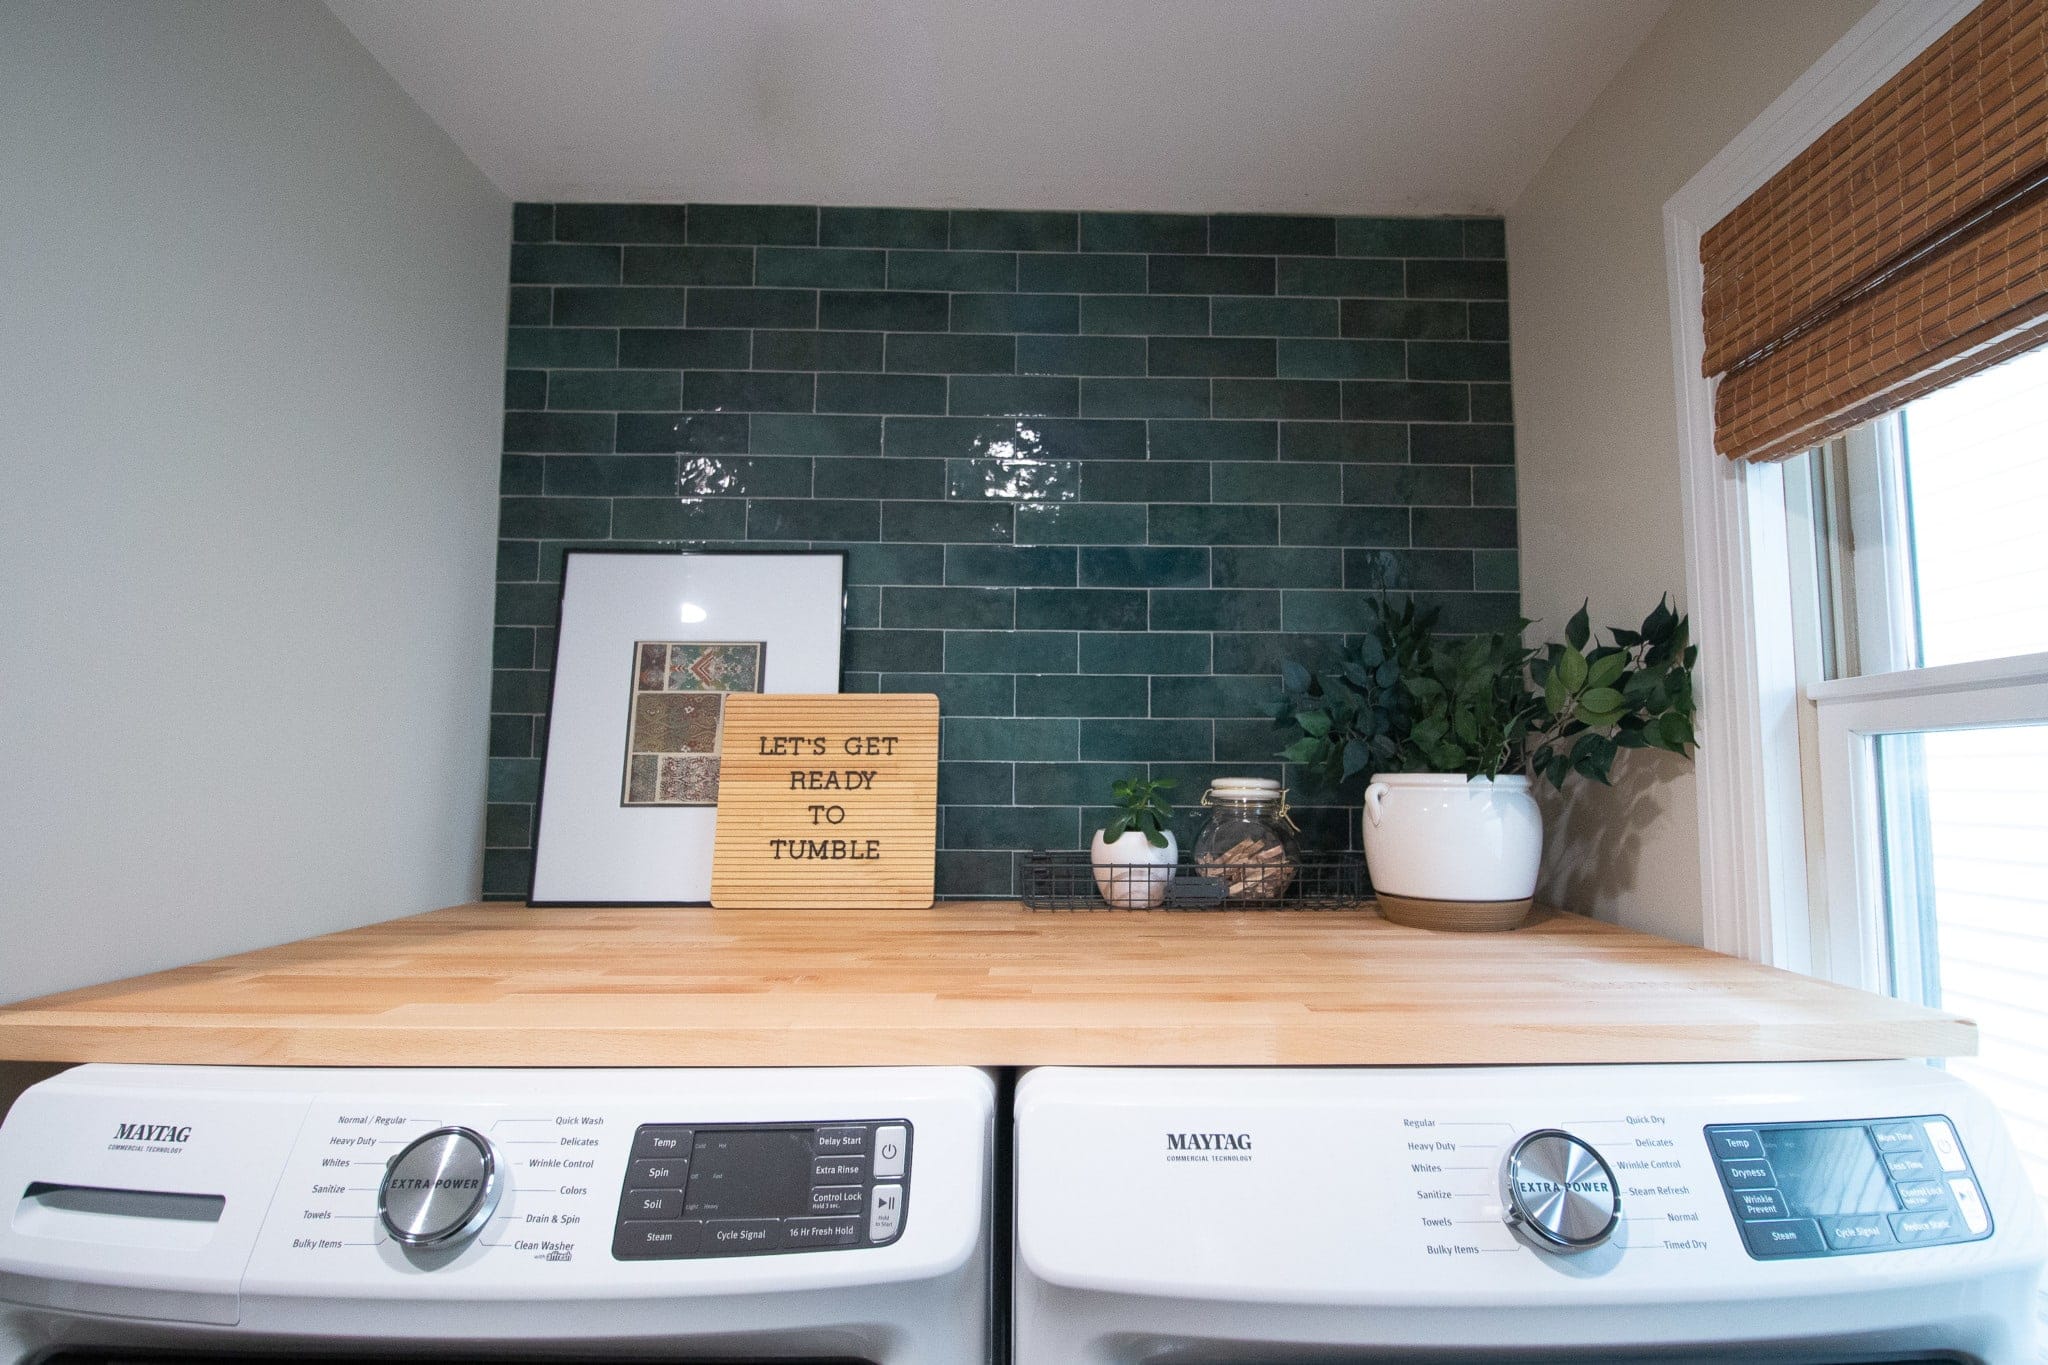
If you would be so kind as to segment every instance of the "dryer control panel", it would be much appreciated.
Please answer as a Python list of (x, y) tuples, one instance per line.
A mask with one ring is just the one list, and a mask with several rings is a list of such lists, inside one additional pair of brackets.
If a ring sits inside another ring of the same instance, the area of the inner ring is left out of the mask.
[(1992, 1235), (1992, 1219), (1979, 1183), (1952, 1122), (1945, 1114), (1855, 1121), (1706, 1126), (1704, 1131), (1716, 1161), (1717, 1173), (1751, 1258), (1760, 1260), (1859, 1254), (1982, 1240)]
[(618, 1259), (682, 1259), (884, 1245), (900, 1235), (907, 1208), (912, 1124), (902, 1119), (828, 1121), (812, 1124), (693, 1125), (682, 1122), (642, 1124), (636, 1129), (615, 1223), (613, 1254)]

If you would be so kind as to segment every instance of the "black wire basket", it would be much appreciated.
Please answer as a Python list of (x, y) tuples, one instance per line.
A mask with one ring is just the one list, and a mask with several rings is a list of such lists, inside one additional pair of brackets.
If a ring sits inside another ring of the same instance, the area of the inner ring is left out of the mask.
[(1123, 909), (1204, 910), (1333, 910), (1359, 908), (1371, 898), (1362, 854), (1350, 853), (1304, 855), (1278, 863), (1197, 863), (1185, 860), (1175, 867), (1134, 864), (1106, 864), (1101, 870), (1107, 886), (1100, 885), (1089, 851), (1059, 850), (1028, 853), (1024, 869), (1022, 900), (1029, 910), (1096, 911)]

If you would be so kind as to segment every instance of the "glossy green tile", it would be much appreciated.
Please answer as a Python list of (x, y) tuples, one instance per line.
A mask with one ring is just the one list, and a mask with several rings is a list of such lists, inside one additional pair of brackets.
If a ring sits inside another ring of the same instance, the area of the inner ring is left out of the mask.
[(961, 292), (1010, 291), (1019, 288), (1018, 258), (1014, 252), (962, 251), (915, 251), (901, 250), (888, 252), (887, 287), (893, 290), (931, 290)]
[(545, 459), (539, 455), (507, 453), (501, 456), (500, 495), (541, 494)]
[(1211, 637), (1207, 632), (1176, 633), (1151, 631), (1143, 632), (1089, 632), (1079, 636), (1079, 667), (1087, 673), (1148, 675), (1163, 673), (1206, 673), (1210, 667)]
[(1278, 513), (1275, 507), (1242, 506), (1155, 505), (1149, 508), (1148, 539), (1151, 544), (1221, 545), (1276, 544), (1278, 539)]
[(1506, 381), (1509, 377), (1508, 345), (1503, 342), (1411, 341), (1406, 343), (1408, 362), (1407, 377), (1422, 380), (1459, 380)]
[(745, 533), (751, 540), (858, 541), (880, 539), (881, 502), (870, 500), (842, 500), (815, 498), (810, 500), (750, 499)]
[(576, 287), (556, 288), (553, 321), (556, 326), (680, 326), (686, 321), (686, 291), (678, 288), (635, 287)]
[(674, 496), (677, 491), (678, 457), (672, 454), (630, 454), (626, 455), (552, 455), (545, 457), (544, 493), (550, 497)]
[(1211, 758), (1214, 745), (1214, 730), (1210, 721), (1194, 719), (1113, 719), (1079, 721), (1078, 754), (1085, 761), (1101, 763), (1156, 762), (1194, 762)]
[(941, 849), (936, 852), (935, 895), (944, 900), (984, 900), (1013, 898), (1017, 891), (1016, 854), (1006, 851), (993, 852)]
[(947, 382), (944, 376), (859, 373), (821, 373), (816, 376), (816, 405), (820, 412), (853, 413), (943, 413), (946, 409)]
[(1210, 217), (1208, 250), (1219, 253), (1271, 254), (1304, 256), (1329, 255), (1335, 250), (1335, 219), (1317, 216), (1243, 214), (1217, 214)]
[(515, 244), (511, 250), (511, 281), (518, 284), (614, 285), (621, 280), (620, 248), (612, 245), (584, 244)]
[[(1264, 632), (1243, 633), (1221, 632), (1214, 636), (1214, 672), (1221, 674), (1256, 674), (1272, 677), (1277, 685), (1277, 676), (1284, 662), (1294, 661), (1313, 671), (1320, 671), (1341, 663), (1346, 641), (1340, 635), (1305, 635)], [(1275, 740), (1262, 753), (1273, 758), (1285, 740)], [(1282, 732), (1268, 723), (1265, 734), (1277, 737)]]
[(522, 409), (529, 410), (541, 409), (547, 406), (547, 375), (545, 371), (509, 369), (505, 373), (503, 397), (504, 407), (508, 410)]
[(1430, 422), (1462, 422), (1468, 417), (1468, 390), (1464, 384), (1410, 381), (1344, 381), (1343, 386), (1343, 417), (1348, 420)]
[(948, 411), (955, 415), (989, 415), (1078, 416), (1080, 380), (1070, 377), (955, 375), (948, 382)]
[(873, 371), (883, 368), (884, 339), (882, 334), (870, 332), (800, 331), (763, 330), (753, 333), (752, 368), (764, 370)]
[(810, 287), (825, 289), (881, 289), (887, 281), (887, 253), (877, 250), (818, 247), (763, 247), (755, 251), (755, 283), (763, 286)]
[(1511, 508), (1488, 508), (1416, 507), (1411, 514), (1413, 544), (1424, 547), (1450, 547), (1484, 549), (1510, 548), (1516, 544), (1516, 516)]
[(813, 407), (814, 387), (821, 392), (826, 384), (843, 378), (835, 374), (758, 371), (687, 371), (683, 377), (683, 407), (707, 412), (810, 412)]
[(885, 425), (886, 454), (892, 456), (1058, 460), (1087, 459), (1144, 459), (1147, 451), (1144, 421), (1092, 421), (1084, 419), (890, 416)]
[(618, 418), (617, 450), (621, 453), (648, 453), (735, 454), (747, 451), (749, 419), (745, 414), (675, 413), (621, 413)]
[(1440, 609), (1439, 629), (1449, 633), (1463, 634), (1515, 629), (1520, 616), (1520, 597), (1515, 593), (1458, 592), (1439, 594), (1417, 594), (1418, 600), (1425, 606), (1434, 605)]
[(1465, 304), (1407, 300), (1347, 299), (1342, 302), (1341, 331), (1343, 336), (1406, 339), (1464, 339), (1467, 335), (1467, 310)]
[(689, 291), (688, 326), (702, 328), (734, 327), (757, 328), (806, 328), (820, 325), (830, 330), (841, 324), (819, 321), (819, 296), (815, 291), (785, 289), (692, 287)]
[(1217, 298), (1212, 305), (1212, 331), (1217, 335), (1312, 336), (1335, 336), (1339, 333), (1340, 313), (1339, 300), (1320, 298), (1247, 298)]
[(1133, 504), (1025, 504), (1016, 508), (1015, 531), (1018, 545), (1116, 545), (1143, 541), (1147, 524), (1147, 507)]
[(511, 326), (546, 326), (551, 322), (553, 290), (547, 287), (513, 286), (509, 290), (508, 321)]
[(534, 666), (534, 630), (526, 627), (493, 627), (493, 668), (527, 669)]
[(829, 329), (899, 331), (946, 331), (948, 327), (948, 295), (943, 293), (883, 290), (828, 291), (820, 295), (819, 326)]
[(684, 497), (704, 497), (726, 495), (771, 498), (799, 498), (813, 496), (812, 460), (792, 457), (741, 457), (702, 455), (684, 455), (680, 461), (677, 491)]
[(1148, 373), (1155, 376), (1273, 376), (1276, 372), (1276, 341), (1263, 338), (1155, 337), (1148, 342)]
[(1279, 629), (1280, 623), (1280, 593), (1267, 590), (1229, 589), (1205, 589), (1197, 590), (1155, 590), (1151, 595), (1152, 628), (1169, 631), (1245, 631)]
[(824, 207), (819, 212), (819, 244), (828, 246), (943, 249), (948, 245), (948, 213), (944, 210)]
[(687, 239), (687, 211), (685, 205), (560, 203), (554, 206), (554, 235), (557, 241), (588, 241), (626, 243), (667, 242), (681, 243)]
[(1080, 250), (1088, 252), (1177, 253), (1202, 253), (1208, 250), (1208, 219), (1200, 215), (1141, 213), (1082, 213), (1080, 217)]
[(1296, 632), (1356, 633), (1365, 629), (1370, 621), (1370, 610), (1376, 599), (1372, 593), (1342, 590), (1312, 590), (1302, 589), (1283, 592), (1283, 623), (1286, 630)]
[(1210, 416), (1210, 380), (1194, 378), (1125, 378), (1090, 376), (1080, 380), (1080, 408), (1089, 417), (1118, 418), (1197, 418)]
[(956, 545), (945, 547), (945, 580), (947, 584), (1022, 587), (1072, 586), (1077, 582), (1076, 551), (1070, 547), (1037, 547)]
[(1127, 334), (1145, 336), (1180, 335), (1206, 335), (1210, 329), (1210, 299), (1199, 296), (1104, 295), (1083, 297), (1080, 301), (1080, 331), (1090, 334)]
[(1511, 467), (1497, 466), (1475, 468), (1470, 471), (1472, 484), (1472, 502), (1478, 506), (1514, 506), (1516, 501), (1515, 470)]
[(547, 385), (547, 405), (556, 410), (673, 411), (679, 407), (682, 393), (681, 375), (672, 370), (559, 370), (551, 372)]
[(688, 206), (688, 235), (692, 243), (734, 243), (793, 246), (812, 245), (817, 242), (818, 210), (812, 206), (692, 204)]
[(1343, 484), (1343, 465), (1292, 463), (1277, 467), (1271, 463), (1216, 462), (1211, 467), (1211, 500), (1218, 503), (1326, 503), (1338, 501)]
[(1337, 418), (1341, 409), (1340, 391), (1337, 382), (1305, 379), (1218, 379), (1213, 382), (1214, 415), (1221, 417), (1307, 419)]
[(833, 548), (844, 549), (847, 582), (857, 584), (938, 584), (944, 578), (945, 546), (856, 544), (839, 547), (820, 544), (819, 549)]
[(739, 330), (644, 329), (632, 328), (617, 332), (566, 332), (559, 335), (576, 336), (617, 337), (617, 365), (624, 369), (730, 369), (747, 367), (749, 354), (749, 334)]
[(1080, 584), (1085, 587), (1170, 588), (1208, 587), (1211, 552), (1205, 547), (1118, 547), (1088, 548), (1080, 552)]
[(1406, 506), (1463, 506), (1471, 504), (1471, 471), (1468, 467), (1441, 465), (1388, 465), (1354, 464), (1343, 467), (1343, 503), (1357, 505)]
[(619, 498), (612, 501), (612, 535), (613, 539), (670, 542), (736, 541), (744, 538), (748, 519), (748, 503), (740, 498), (683, 501), (675, 497), (658, 498)]
[(1420, 299), (1504, 299), (1508, 297), (1506, 264), (1501, 261), (1471, 260), (1458, 261), (1410, 260), (1406, 267), (1406, 293), (1408, 297)]
[(1341, 587), (1344, 581), (1341, 552), (1334, 548), (1287, 548), (1263, 547), (1219, 547), (1213, 551), (1213, 585), (1218, 588), (1248, 588)]
[(851, 629), (843, 632), (842, 663), (846, 668), (879, 671), (887, 669), (927, 672), (940, 671), (947, 633), (941, 631), (861, 629)]
[(494, 624), (502, 626), (520, 625), (535, 626), (551, 626), (556, 623), (560, 597), (559, 586), (553, 582), (498, 584), (495, 593)]
[(1473, 301), (1466, 305), (1468, 313), (1468, 330), (1472, 339), (1506, 342), (1509, 338), (1508, 304), (1504, 302)]
[(532, 878), (532, 854), (525, 849), (485, 849), (481, 885), (485, 899), (522, 900), (529, 894)]
[(1012, 506), (1002, 503), (890, 502), (883, 505), (882, 530), (884, 540), (930, 543), (1007, 543), (1012, 539), (1014, 522)]
[(611, 532), (611, 503), (601, 498), (530, 497), (505, 497), (500, 499), (500, 535), (517, 539), (568, 538), (603, 538)]
[(760, 414), (752, 418), (751, 444), (742, 448), (758, 453), (822, 456), (879, 456), (882, 451), (882, 421), (879, 417), (835, 415), (804, 416), (796, 415)]
[(547, 203), (522, 202), (513, 204), (512, 223), (512, 238), (514, 242), (531, 242), (552, 240), (554, 232), (554, 205)]
[(579, 453), (609, 452), (613, 449), (614, 419), (610, 414), (535, 412), (520, 411), (505, 413), (503, 443), (507, 452), (556, 452)]
[(1467, 591), (1474, 587), (1474, 553), (1466, 550), (1426, 549), (1346, 549), (1344, 553), (1344, 587), (1355, 590)]
[(1280, 458), (1287, 461), (1363, 461), (1377, 463), (1399, 462), (1408, 459), (1409, 427), (1397, 423), (1287, 422), (1280, 425)]
[(844, 457), (818, 460), (814, 470), (815, 495), (822, 498), (940, 499), (946, 495), (946, 467), (944, 461), (869, 457)]
[(1009, 629), (1016, 623), (1015, 590), (1004, 587), (960, 587), (887, 587), (882, 589), (882, 625), (897, 628), (992, 630)]
[(1473, 588), (1485, 592), (1513, 592), (1519, 590), (1518, 555), (1516, 551), (1487, 549), (1473, 551)]
[(1283, 377), (1335, 379), (1358, 378), (1405, 378), (1405, 346), (1420, 344), (1378, 339), (1283, 339), (1278, 342), (1278, 374)]
[(1080, 811), (1067, 807), (992, 806), (957, 806), (947, 809), (942, 838), (943, 846), (949, 849), (1048, 849), (1077, 847), (1080, 837)]
[(487, 806), (484, 846), (495, 849), (523, 849), (531, 844), (533, 807), (525, 804), (493, 803)]
[(517, 713), (495, 714), (491, 719), (487, 754), (491, 758), (521, 758), (534, 756), (534, 719), (532, 715)]
[(1155, 460), (1140, 462), (1093, 462), (1081, 467), (1080, 486), (1083, 499), (1095, 502), (1159, 502), (1194, 503), (1210, 500), (1210, 463), (1203, 461), (1165, 461)]
[(1326, 545), (1400, 548), (1409, 545), (1408, 511), (1401, 508), (1291, 506), (1280, 509), (1280, 543), (1288, 545)]
[(1510, 388), (1509, 384), (1473, 383), (1471, 387), (1471, 420), (1475, 422), (1510, 423), (1514, 419)]
[(1036, 294), (962, 293), (951, 296), (950, 327), (954, 332), (1074, 333), (1079, 330), (1079, 297), (1071, 294)]
[[(1013, 765), (1005, 763), (950, 761), (940, 763), (938, 770), (938, 800), (943, 805), (1007, 805), (1013, 801)], [(956, 685), (983, 682), (1001, 682), (1008, 691), (1009, 679), (948, 678), (948, 675), (893, 675), (905, 678), (945, 679)], [(941, 693), (941, 715), (981, 715), (989, 713), (946, 706), (946, 697)], [(998, 714), (1009, 715), (1006, 710)]]
[(1278, 424), (1270, 421), (1246, 420), (1161, 420), (1149, 422), (1150, 454), (1153, 460), (1272, 460), (1276, 452)]
[[(501, 582), (526, 581), (534, 578), (537, 559), (536, 545), (532, 542), (501, 540), (498, 545), (496, 565), (496, 579)], [(506, 488), (503, 492), (510, 493), (522, 490)], [(534, 488), (526, 491), (538, 491), (537, 483)]]
[(1143, 293), (1147, 288), (1147, 268), (1145, 255), (1128, 254), (1024, 253), (1017, 258), (1017, 288), (1027, 291), (1108, 294)]
[(1147, 341), (1141, 337), (1098, 336), (1023, 335), (1015, 338), (1015, 369), (1023, 374), (1084, 375), (1142, 375), (1146, 367)]
[(1018, 338), (1006, 334), (931, 333), (891, 334), (887, 340), (887, 371), (898, 372), (959, 374), (1009, 374), (1015, 372)]
[(950, 499), (980, 502), (995, 500), (1017, 503), (1073, 500), (1078, 494), (1078, 472), (1075, 463), (1028, 457), (947, 461), (946, 496)]
[(1254, 295), (1275, 293), (1275, 260), (1269, 256), (1179, 255), (1153, 255), (1148, 258), (1148, 293), (1165, 295)]
[(1245, 718), (1267, 714), (1264, 708), (1280, 694), (1274, 678), (1263, 675), (1236, 675), (1231, 676), (1182, 677), (1164, 676), (1151, 678), (1150, 714), (1157, 717), (1220, 717)]
[(752, 247), (625, 246), (622, 282), (629, 285), (699, 286), (748, 286), (756, 283), (756, 254)]
[(1284, 257), (1278, 262), (1277, 293), (1284, 295), (1301, 295), (1400, 298), (1404, 292), (1405, 272), (1401, 262), (1394, 260), (1335, 259)]
[(1148, 712), (1147, 679), (1136, 676), (1108, 676), (1055, 674), (1020, 676), (1016, 681), (1016, 706), (1019, 715), (1091, 717), (1145, 716)]
[(1456, 257), (1464, 255), (1464, 228), (1461, 220), (1449, 219), (1367, 217), (1339, 219), (1337, 223), (1337, 253), (1342, 256), (1395, 257)]
[(1069, 762), (1077, 756), (1079, 723), (1072, 719), (990, 719), (941, 717), (941, 759), (946, 760), (1021, 762)]
[(944, 662), (946, 673), (1072, 673), (1076, 666), (1076, 634), (1072, 631), (1028, 631), (1008, 630), (985, 632), (955, 630), (946, 633)]
[(949, 246), (954, 250), (1074, 251), (1078, 244), (1077, 214), (1064, 212), (989, 210), (954, 210), (951, 214)]
[(1019, 630), (1142, 630), (1147, 628), (1147, 596), (1144, 591), (1103, 589), (1046, 589), (1018, 589), (1016, 593), (1016, 625)]
[(1113, 782), (1132, 776), (1129, 766), (1071, 762), (1058, 764), (1020, 763), (1014, 766), (1015, 803), (1021, 806), (1078, 806), (1099, 804), (1110, 799)]

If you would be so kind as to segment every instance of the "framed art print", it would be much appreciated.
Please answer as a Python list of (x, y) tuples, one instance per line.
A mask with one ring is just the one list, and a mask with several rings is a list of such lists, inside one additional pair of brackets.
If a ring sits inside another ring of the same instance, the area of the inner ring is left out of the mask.
[(845, 559), (838, 553), (648, 553), (591, 550), (566, 553), (530, 904), (676, 904), (706, 902), (709, 895), (726, 698), (737, 693), (831, 693), (839, 690)]

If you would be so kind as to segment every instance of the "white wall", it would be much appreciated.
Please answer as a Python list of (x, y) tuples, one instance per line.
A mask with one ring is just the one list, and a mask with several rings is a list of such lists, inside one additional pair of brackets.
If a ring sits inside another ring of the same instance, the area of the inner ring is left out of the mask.
[[(1587, 596), (1597, 622), (1633, 625), (1654, 605), (1660, 592), (1685, 593), (1676, 409), (1661, 215), (1664, 203), (1871, 8), (1872, 0), (1683, 0), (1672, 7), (1547, 162), (1508, 214), (1523, 611), (1553, 634)], [(1630, 755), (1614, 790), (1579, 788), (1551, 809), (1544, 894), (1560, 903), (1638, 928), (1696, 943), (1702, 934), (1697, 810), (1690, 768), (1667, 755)]]
[(0, 1000), (29, 996), (422, 910), (474, 896), (480, 863), (509, 206), (321, 6), (308, 0), (0, 0), (0, 538)]

